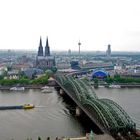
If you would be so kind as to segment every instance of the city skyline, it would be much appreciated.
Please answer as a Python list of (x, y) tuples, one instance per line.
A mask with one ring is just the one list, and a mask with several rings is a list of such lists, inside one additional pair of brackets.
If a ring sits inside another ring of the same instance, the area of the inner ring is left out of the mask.
[(0, 15), (1, 19), (0, 28), (0, 49), (8, 49), (37, 50), (39, 43), (40, 35), (42, 38), (42, 43), (44, 47), (45, 41), (48, 36), (50, 46), (52, 51), (59, 51), (63, 50), (67, 51), (70, 49), (73, 51), (78, 51), (79, 47), (78, 45), (79, 39), (81, 43), (81, 51), (106, 51), (108, 44), (111, 44), (111, 51), (136, 51), (140, 52), (140, 17), (139, 0), (120, 0), (116, 1), (108, 0), (75, 0), (66, 0), (33, 0), (28, 1), (26, 0), (17, 0), (9, 1), (11, 0), (0, 1)]

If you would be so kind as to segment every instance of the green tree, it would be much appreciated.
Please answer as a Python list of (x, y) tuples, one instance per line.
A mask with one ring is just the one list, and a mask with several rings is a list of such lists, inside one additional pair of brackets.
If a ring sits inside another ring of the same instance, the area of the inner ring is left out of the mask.
[(14, 85), (20, 82), (16, 79), (2, 79), (1, 81), (0, 79), (0, 84), (6, 86)]
[(99, 82), (98, 78), (95, 78), (93, 79), (94, 83), (94, 87), (97, 88), (98, 88), (99, 84)]
[(113, 83), (114, 79), (115, 78), (109, 77), (108, 76), (105, 80), (105, 82), (107, 82), (109, 84)]
[(47, 84), (48, 82), (48, 76), (44, 76), (37, 78), (33, 80), (32, 79), (32, 84)]
[(23, 84), (28, 85), (29, 83), (29, 79), (23, 77), (19, 79), (19, 83), (23, 85)]
[(53, 71), (51, 70), (46, 70), (45, 72), (46, 76), (50, 77), (53, 76)]
[(82, 80), (85, 81), (89, 81), (89, 78), (87, 77), (83, 77)]
[(54, 65), (51, 69), (53, 73), (56, 73), (57, 71), (56, 65), (55, 67)]

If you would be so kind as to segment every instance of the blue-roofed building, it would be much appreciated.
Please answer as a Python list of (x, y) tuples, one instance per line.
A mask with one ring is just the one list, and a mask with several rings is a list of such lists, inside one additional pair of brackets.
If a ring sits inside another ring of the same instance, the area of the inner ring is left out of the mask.
[(106, 70), (100, 69), (95, 69), (94, 71), (93, 69), (92, 77), (95, 78), (105, 78), (109, 75), (108, 72), (104, 71)]

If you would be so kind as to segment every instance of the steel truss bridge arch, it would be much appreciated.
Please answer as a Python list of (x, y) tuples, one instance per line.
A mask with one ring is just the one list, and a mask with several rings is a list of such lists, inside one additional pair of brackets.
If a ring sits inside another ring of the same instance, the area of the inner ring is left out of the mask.
[(129, 116), (118, 104), (111, 100), (107, 99), (99, 99), (92, 88), (91, 87), (89, 83), (76, 78), (74, 78), (71, 75), (67, 76), (56, 76), (56, 81), (61, 87), (61, 88), (65, 90), (68, 95), (73, 99), (94, 122), (104, 132), (112, 133), (110, 134), (115, 135), (119, 133), (127, 133), (135, 130), (136, 129), (136, 125)]

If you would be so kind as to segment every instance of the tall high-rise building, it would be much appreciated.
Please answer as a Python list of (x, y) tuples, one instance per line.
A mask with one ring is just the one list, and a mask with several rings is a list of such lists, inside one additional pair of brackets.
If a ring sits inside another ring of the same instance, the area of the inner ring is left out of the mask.
[(38, 56), (43, 56), (43, 51), (42, 40), (40, 36), (40, 41), (38, 51)]
[(36, 67), (44, 70), (49, 69), (51, 69), (54, 65), (55, 67), (55, 58), (56, 57), (52, 56), (51, 57), (49, 44), (48, 41), (48, 37), (46, 40), (45, 52), (43, 56), (43, 51), (42, 40), (40, 36), (40, 41), (38, 50), (38, 54), (36, 58)]
[(68, 50), (68, 54), (70, 57), (71, 53), (71, 49)]
[(106, 56), (109, 57), (111, 56), (111, 45), (109, 43), (108, 46), (106, 53)]

